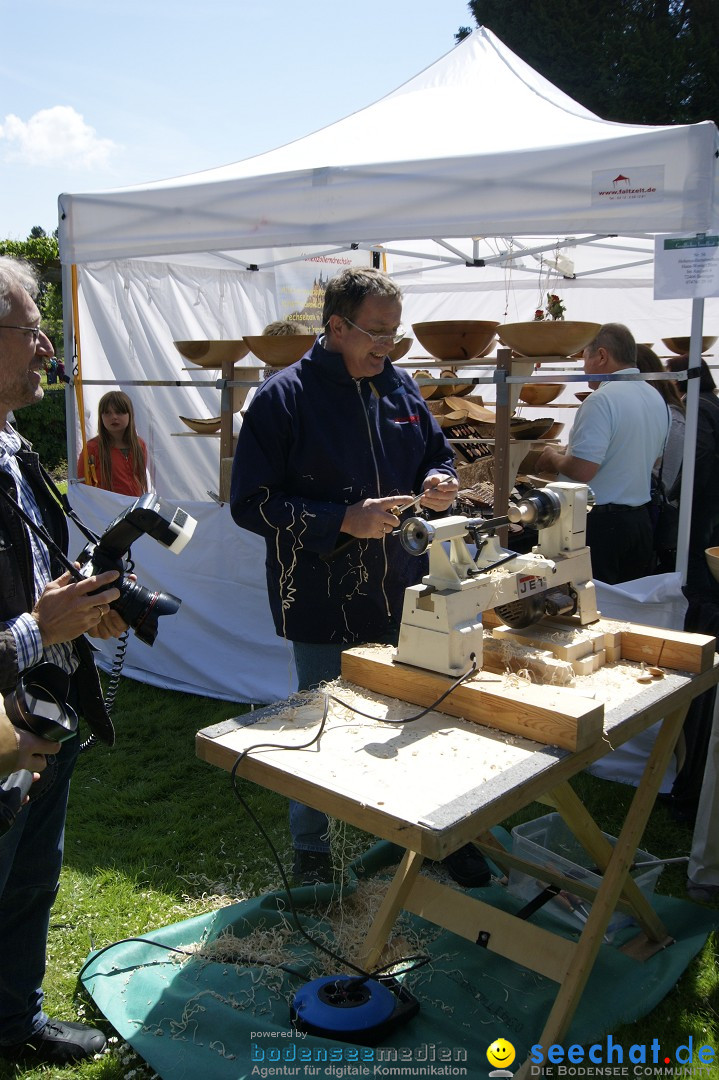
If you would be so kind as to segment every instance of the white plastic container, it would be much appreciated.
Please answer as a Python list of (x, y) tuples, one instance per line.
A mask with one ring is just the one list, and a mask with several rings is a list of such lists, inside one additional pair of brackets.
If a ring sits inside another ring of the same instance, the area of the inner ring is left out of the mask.
[[(512, 828), (512, 851), (515, 855), (596, 888), (601, 884), (601, 875), (591, 872), (592, 860), (567, 826), (559, 813), (552, 813)], [(590, 902), (566, 890), (547, 902), (540, 910), (574, 931), (581, 932), (591, 907)], [(509, 876), (508, 889), (511, 894), (528, 902), (538, 895), (548, 884), (541, 879), (541, 872), (534, 877), (512, 869)], [(639, 867), (630, 874), (645, 896), (650, 897), (654, 891), (663, 866), (659, 864), (645, 868)], [(635, 919), (617, 909), (612, 916), (605, 933), (608, 941), (620, 929), (635, 924)], [(638, 848), (633, 859), (638, 863), (652, 861), (655, 857)], [(602, 833), (611, 845), (616, 844), (616, 837)]]

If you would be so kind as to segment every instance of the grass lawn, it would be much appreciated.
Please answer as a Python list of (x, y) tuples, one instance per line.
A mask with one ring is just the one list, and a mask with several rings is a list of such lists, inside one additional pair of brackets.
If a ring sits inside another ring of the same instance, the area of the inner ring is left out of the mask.
[[(50, 1014), (66, 1020), (91, 1017), (93, 1008), (78, 997), (76, 975), (90, 950), (278, 887), (280, 878), (269, 851), (235, 798), (227, 774), (195, 758), (194, 732), (245, 710), (245, 706), (155, 689), (123, 678), (113, 710), (118, 742), (115, 748), (96, 747), (81, 757), (73, 783), (67, 831), (65, 865), (50, 928), (46, 1002)], [(695, 1043), (719, 1047), (719, 968), (716, 937), (712, 937), (669, 996), (648, 1017), (613, 1034), (624, 1045), (647, 1042), (660, 1033), (663, 1042), (676, 1045), (693, 1035)], [(16, 1070), (0, 1064), (0, 1079), (63, 1077), (85, 1080), (141, 1080), (154, 1074), (120, 1039), (99, 1061), (58, 1070)], [(634, 789), (582, 775), (572, 785), (606, 831), (616, 835)], [(288, 868), (291, 862), (285, 798), (248, 784), (243, 788)], [(688, 855), (692, 829), (674, 823), (663, 806), (655, 808), (641, 847), (661, 857)], [(685, 898), (685, 866), (666, 867), (659, 881), (659, 892)], [(547, 812), (536, 803), (504, 824), (508, 827)]]

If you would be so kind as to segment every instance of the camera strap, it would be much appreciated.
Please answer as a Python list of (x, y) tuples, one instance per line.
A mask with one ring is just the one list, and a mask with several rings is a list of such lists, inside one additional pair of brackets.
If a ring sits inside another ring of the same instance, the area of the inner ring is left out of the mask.
[[(16, 499), (0, 485), (0, 496), (13, 507), (14, 511), (33, 533), (46, 545), (48, 549), (71, 574), (76, 581), (83, 581), (83, 576), (74, 564), (50, 535), (44, 525), (39, 525), (25, 512)], [(127, 642), (127, 632), (125, 632), (118, 643), (116, 655), (112, 668), (109, 687), (103, 701), (106, 714), (107, 725), (103, 724), (100, 736), (104, 742), (108, 741), (108, 724), (111, 746), (114, 741), (114, 733), (110, 716), (118, 688)], [(46, 484), (66, 515), (73, 520), (85, 537), (93, 543), (98, 542), (98, 537), (87, 528), (72, 509), (67, 498), (57, 487), (45, 469), (40, 465), (41, 473)], [(81, 745), (80, 751), (88, 749), (98, 741), (95, 730)]]
[(38, 462), (40, 472), (45, 483), (51, 493), (59, 504), (66, 517), (70, 519), (90, 542), (94, 543), (98, 543), (100, 538), (88, 528), (73, 509), (66, 494), (59, 489), (52, 477), (41, 463)]
[(46, 546), (52, 553), (73, 576), (77, 582), (82, 580), (82, 576), (78, 570), (65, 554), (63, 550), (50, 535), (44, 525), (39, 525), (25, 512), (16, 499), (0, 485), (0, 496), (13, 507), (15, 512), (27, 526)]

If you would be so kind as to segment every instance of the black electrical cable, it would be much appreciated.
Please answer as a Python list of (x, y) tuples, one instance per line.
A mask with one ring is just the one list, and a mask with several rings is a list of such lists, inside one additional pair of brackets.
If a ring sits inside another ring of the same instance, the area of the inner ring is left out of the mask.
[[(109, 944), (97, 950), (85, 961), (76, 978), (81, 979), (88, 966), (93, 963), (103, 954), (121, 944), (135, 942), (151, 945), (166, 951), (176, 953), (192, 958), (198, 958), (198, 953), (185, 949), (170, 946), (165, 943), (142, 937), (128, 937)], [(302, 980), (306, 980), (306, 973), (297, 971), (289, 966), (256, 958), (234, 957), (216, 957), (204, 956), (200, 958), (205, 962), (224, 964), (232, 963), (237, 964), (241, 963), (247, 966), (266, 966), (282, 970), (291, 975)]]
[(403, 724), (417, 721), (432, 711), (440, 704), (460, 685), (471, 678), (477, 671), (476, 655), (472, 654), (472, 667), (455, 680), (433, 703), (423, 709), (418, 713), (409, 717), (391, 719), (364, 712), (332, 695), (326, 694), (325, 696), (336, 703), (342, 705), (351, 711), (366, 718), (375, 720), (381, 723), (394, 724)]
[[(299, 750), (308, 748), (318, 742), (325, 728), (329, 713), (329, 700), (334, 701), (365, 717), (390, 723), (411, 722), (419, 719), (440, 704), (455, 688), (474, 674), (477, 668), (474, 656), (472, 668), (452, 683), (450, 687), (431, 705), (412, 717), (399, 721), (388, 721), (363, 712), (326, 693), (322, 719), (317, 733), (306, 743), (293, 747), (271, 743), (254, 744), (242, 752), (235, 761), (230, 776), (233, 792), (265, 840), (273, 856), (282, 880), (296, 928), (310, 944), (341, 964), (357, 972), (357, 977), (348, 979), (352, 985), (360, 985), (400, 963), (417, 961), (410, 966), (391, 972), (394, 978), (416, 971), (431, 962), (432, 958), (426, 955), (414, 954), (367, 972), (333, 951), (314, 938), (302, 925), (293, 898), (292, 890), (279, 855), (271, 839), (262, 824), (237, 788), (237, 771), (243, 759), (252, 751), (258, 749)], [(193, 952), (141, 937), (129, 937), (102, 947), (86, 960), (78, 974), (79, 980), (89, 965), (109, 950), (120, 944), (132, 942), (144, 943), (168, 951), (191, 957), (198, 955)], [(248, 966), (266, 966), (281, 970), (294, 977), (306, 980), (306, 974), (285, 965), (259, 959), (239, 957), (230, 959), (205, 957), (205, 961), (217, 963), (242, 963)], [(117, 675), (122, 666), (121, 660)], [(113, 693), (110, 705), (114, 701)]]
[[(358, 973), (362, 982), (394, 964), (388, 964), (371, 973), (365, 971), (316, 940), (301, 924), (294, 902), (291, 888), (279, 855), (270, 837), (249, 805), (240, 793), (237, 786), (237, 773), (242, 760), (254, 750), (260, 749), (281, 750), (300, 750), (308, 748), (318, 742), (325, 728), (329, 713), (329, 700), (334, 701), (367, 718), (386, 723), (406, 723), (416, 721), (434, 709), (458, 686), (475, 674), (477, 668), (476, 659), (473, 655), (471, 668), (452, 683), (432, 704), (413, 716), (399, 720), (387, 720), (364, 712), (325, 692), (323, 713), (318, 732), (307, 742), (297, 746), (290, 746), (272, 743), (258, 743), (246, 748), (237, 758), (233, 765), (230, 775), (231, 783), (234, 794), (265, 840), (277, 865), (287, 896), (293, 920), (297, 929), (313, 946), (340, 963)], [(421, 963), (392, 974), (404, 974), (430, 962), (430, 958), (426, 957)]]

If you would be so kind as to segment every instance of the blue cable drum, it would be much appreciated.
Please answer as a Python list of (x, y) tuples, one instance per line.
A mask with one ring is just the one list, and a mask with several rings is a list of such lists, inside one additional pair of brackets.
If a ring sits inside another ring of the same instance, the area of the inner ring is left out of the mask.
[(308, 983), (298, 991), (293, 1000), (292, 1019), (298, 1027), (336, 1033), (362, 1032), (386, 1023), (394, 1013), (397, 1006), (397, 998), (389, 989), (375, 980), (342, 975), (323, 976)]

